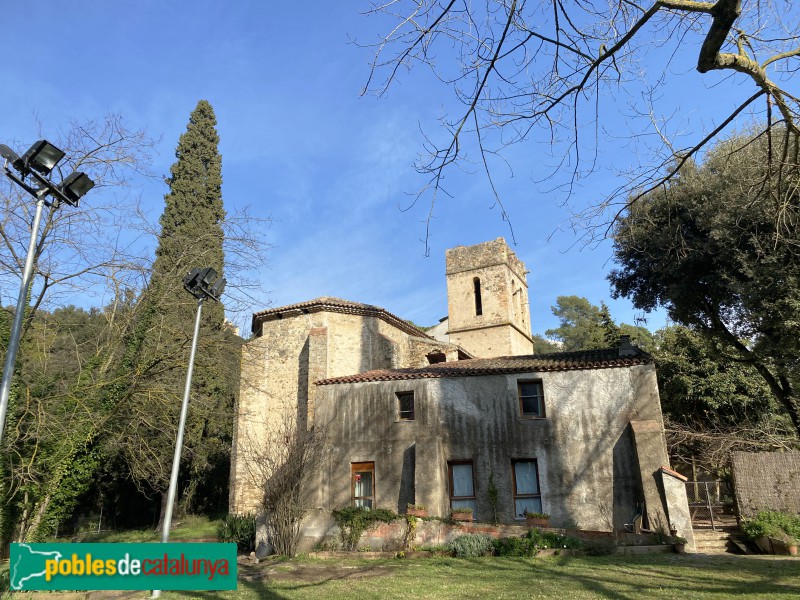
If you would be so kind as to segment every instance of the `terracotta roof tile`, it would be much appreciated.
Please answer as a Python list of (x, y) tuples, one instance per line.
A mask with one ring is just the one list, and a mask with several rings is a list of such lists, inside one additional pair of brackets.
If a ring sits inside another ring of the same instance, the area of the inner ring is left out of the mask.
[(598, 350), (503, 357), (483, 359), (473, 359), (433, 364), (420, 368), (386, 369), (375, 370), (353, 375), (333, 378), (317, 381), (316, 385), (328, 385), (332, 384), (433, 378), (447, 378), (486, 375), (596, 369), (625, 367), (652, 363), (652, 357), (637, 348), (632, 355), (619, 356), (619, 348)]
[(672, 469), (666, 466), (661, 466), (660, 470), (664, 473), (672, 476), (684, 482), (688, 481), (688, 477), (687, 477)]
[(379, 318), (412, 336), (433, 339), (421, 330), (402, 319), (380, 307), (351, 301), (333, 297), (324, 296), (311, 300), (266, 310), (254, 314), (252, 319), (251, 332), (258, 334), (262, 322), (280, 319), (298, 314), (323, 311), (368, 316)]

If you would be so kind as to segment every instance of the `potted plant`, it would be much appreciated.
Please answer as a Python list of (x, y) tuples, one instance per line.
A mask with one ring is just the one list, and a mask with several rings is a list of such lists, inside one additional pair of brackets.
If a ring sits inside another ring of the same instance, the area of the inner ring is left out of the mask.
[(473, 520), (473, 512), (472, 508), (466, 507), (458, 507), (452, 509), (451, 514), (452, 519), (457, 521), (472, 522)]
[(798, 556), (798, 539), (788, 534), (782, 535), (782, 540), (787, 552), (791, 556)]
[(527, 526), (532, 527), (532, 526), (541, 527), (549, 527), (550, 521), (550, 515), (545, 513), (533, 512), (528, 512), (527, 509), (524, 514), (526, 521)]
[(687, 539), (680, 536), (674, 536), (673, 544), (675, 552), (679, 554), (686, 554), (686, 547)]
[(414, 504), (408, 503), (406, 513), (408, 516), (421, 517), (428, 517), (428, 510), (426, 506), (421, 504)]

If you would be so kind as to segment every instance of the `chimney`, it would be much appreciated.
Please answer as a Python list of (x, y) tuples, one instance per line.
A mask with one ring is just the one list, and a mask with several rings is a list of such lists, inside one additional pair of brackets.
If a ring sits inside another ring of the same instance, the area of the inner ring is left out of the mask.
[(629, 335), (621, 335), (619, 341), (619, 356), (622, 357), (632, 356), (636, 354), (636, 348), (631, 343)]

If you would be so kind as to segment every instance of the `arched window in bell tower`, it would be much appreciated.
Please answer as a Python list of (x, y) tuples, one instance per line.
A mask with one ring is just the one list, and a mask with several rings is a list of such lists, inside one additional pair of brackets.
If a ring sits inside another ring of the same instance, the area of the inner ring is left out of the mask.
[(482, 309), (481, 286), (480, 280), (477, 276), (473, 280), (474, 289), (475, 307), (475, 312), (476, 316), (482, 315)]

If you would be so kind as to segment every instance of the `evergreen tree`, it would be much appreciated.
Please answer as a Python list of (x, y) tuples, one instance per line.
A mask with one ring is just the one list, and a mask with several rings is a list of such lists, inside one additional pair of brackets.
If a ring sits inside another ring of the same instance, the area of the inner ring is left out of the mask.
[(613, 347), (618, 344), (621, 332), (620, 327), (616, 324), (611, 316), (609, 309), (605, 302), (601, 302), (600, 313), (599, 311), (600, 322), (603, 332), (603, 342), (606, 347)]
[[(796, 147), (781, 150), (795, 162), (780, 169), (775, 163), (780, 130), (778, 126), (772, 134), (764, 136), (736, 135), (709, 150), (702, 163), (687, 162), (669, 187), (648, 194), (630, 206), (614, 230), (614, 257), (618, 266), (609, 276), (616, 297), (627, 297), (642, 311), (665, 307), (672, 321), (692, 329), (723, 349), (732, 359), (753, 366), (787, 414), (800, 437), (800, 254), (797, 243), (800, 238), (800, 175)], [(780, 171), (781, 186), (776, 186), (770, 179)]]
[[(133, 370), (131, 409), (118, 442), (133, 477), (146, 488), (162, 493), (167, 487), (176, 435), (179, 410), (198, 301), (182, 288), (182, 278), (194, 267), (212, 267), (222, 276), (224, 265), (222, 222), (225, 216), (221, 194), (221, 158), (218, 152), (218, 137), (213, 109), (207, 101), (201, 100), (191, 115), (186, 132), (180, 137), (165, 199), (165, 208), (160, 220), (161, 230), (150, 281), (138, 308), (138, 321), (127, 345), (123, 368)], [(238, 372), (234, 337), (225, 327), (223, 305), (212, 300), (204, 302), (195, 371), (183, 452), (182, 477), (189, 480), (184, 489), (192, 496), (208, 471), (218, 472), (220, 479), (227, 478), (227, 467), (220, 468), (220, 461), (227, 463), (231, 432), (231, 412)], [(226, 481), (219, 481), (217, 487), (225, 487)]]
[(562, 344), (562, 348), (566, 351), (585, 350), (607, 347), (604, 337), (601, 312), (599, 308), (589, 302), (586, 298), (575, 296), (558, 296), (556, 305), (551, 308), (554, 315), (560, 319), (559, 327), (547, 330), (545, 334), (550, 338), (559, 340)]
[[(560, 342), (560, 350), (568, 351), (587, 350), (616, 347), (619, 343), (620, 335), (629, 335), (633, 343), (641, 349), (651, 353), (655, 347), (653, 335), (647, 328), (622, 323), (618, 325), (613, 319), (607, 305), (602, 301), (599, 308), (583, 297), (574, 296), (558, 296), (556, 305), (551, 308), (553, 314), (559, 318), (559, 327), (545, 331), (547, 337)], [(534, 339), (536, 353), (554, 351), (542, 345), (542, 340)]]

